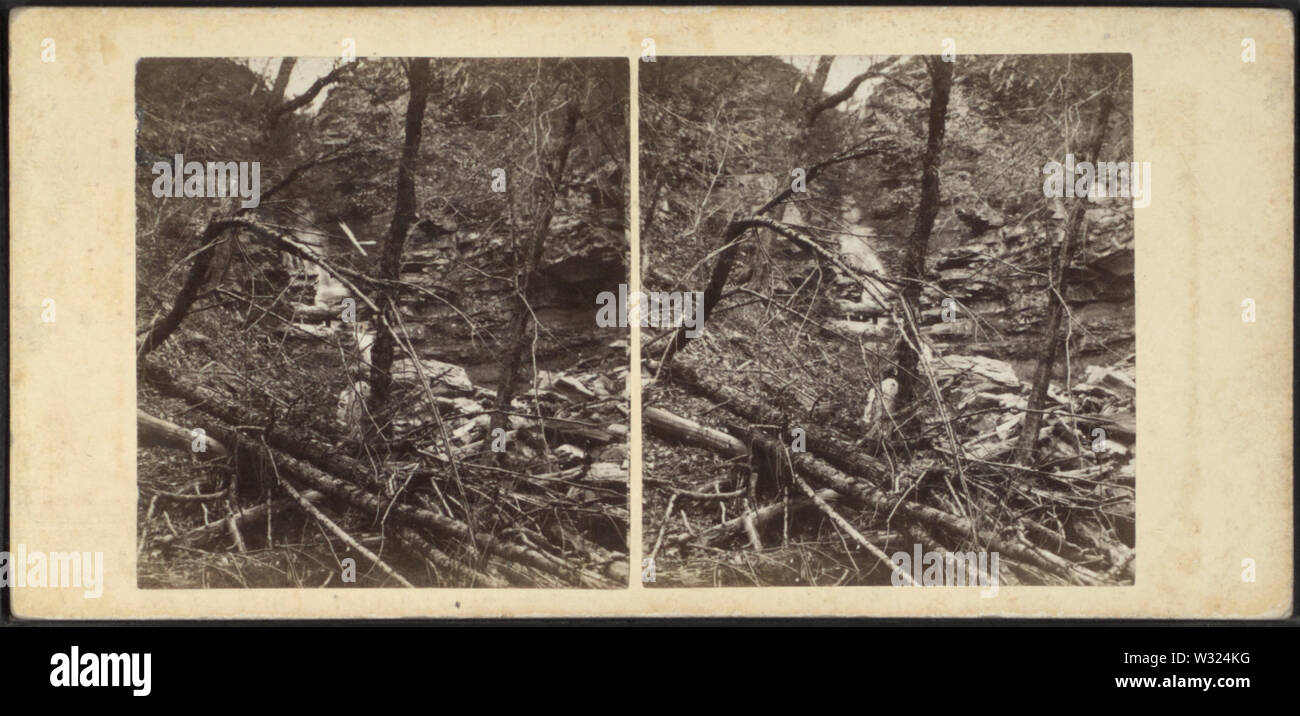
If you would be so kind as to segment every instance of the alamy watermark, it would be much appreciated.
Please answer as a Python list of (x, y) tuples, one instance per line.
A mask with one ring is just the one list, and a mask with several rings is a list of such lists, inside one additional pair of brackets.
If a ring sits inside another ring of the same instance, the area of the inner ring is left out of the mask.
[(596, 318), (597, 325), (601, 327), (628, 327), (634, 321), (641, 327), (659, 327), (684, 328), (686, 337), (695, 338), (703, 334), (704, 310), (703, 292), (680, 292), (638, 291), (629, 293), (627, 284), (621, 284), (617, 295), (609, 291), (600, 292), (595, 299), (598, 307)]
[(1047, 176), (1043, 185), (1043, 196), (1051, 198), (1088, 198), (1095, 201), (1105, 198), (1132, 198), (1134, 208), (1146, 208), (1151, 203), (1151, 162), (1076, 162), (1073, 154), (1067, 154), (1065, 163), (1050, 161), (1045, 164), (1042, 171)]
[(999, 552), (943, 552), (923, 551), (921, 544), (914, 544), (912, 554), (901, 551), (895, 553), (889, 558), (898, 567), (891, 576), (893, 586), (903, 586), (905, 582), (900, 571), (912, 577), (915, 586), (974, 586), (985, 587), (979, 592), (982, 598), (996, 597), (999, 587)]
[(103, 552), (53, 552), (29, 551), (26, 545), (19, 543), (14, 552), (0, 552), (0, 587), (60, 588), (79, 587), (84, 589), (84, 597), (88, 599), (100, 598), (103, 590)]
[(50, 659), (51, 670), (48, 682), (55, 687), (130, 687), (134, 696), (148, 696), (151, 692), (151, 653), (137, 653), (131, 652), (113, 653), (81, 652), (79, 646), (73, 644), (67, 653), (54, 653)]
[(185, 162), (183, 155), (178, 153), (172, 162), (159, 161), (153, 164), (152, 173), (157, 175), (152, 186), (152, 195), (158, 198), (202, 198), (241, 197), (241, 208), (257, 208), (260, 203), (260, 162)]

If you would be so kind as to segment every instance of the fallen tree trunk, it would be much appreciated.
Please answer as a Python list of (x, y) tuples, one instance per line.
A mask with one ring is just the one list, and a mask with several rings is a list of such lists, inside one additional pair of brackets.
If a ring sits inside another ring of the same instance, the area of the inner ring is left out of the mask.
[[(164, 394), (179, 398), (230, 425), (268, 425), (272, 420), (205, 387), (184, 383), (156, 364), (146, 362), (141, 365), (141, 377)], [(361, 485), (368, 484), (375, 479), (373, 472), (357, 461), (339, 454), (335, 447), (307, 427), (295, 426), (293, 434), (272, 428), (264, 436), (269, 446), (287, 454), (306, 461), (329, 473), (343, 475)]]
[[(278, 466), (290, 461), (296, 466), (295, 474), (318, 490), (379, 514), (388, 509), (388, 503), (357, 486), (373, 482), (373, 473), (360, 462), (338, 454), (331, 445), (317, 439), (304, 429), (291, 434), (280, 430), (270, 430), (263, 436), (268, 446), (281, 454), (276, 461)], [(479, 546), (572, 582), (575, 570), (561, 559), (479, 534), (460, 521), (404, 504), (395, 504), (391, 513), (405, 523), (468, 540), (472, 533)], [(147, 364), (141, 373), (165, 392), (183, 398), (219, 420), (230, 425), (262, 425), (266, 421), (253, 412), (201, 387), (184, 385), (158, 366)], [(216, 436), (229, 447), (249, 448), (251, 454), (261, 454), (261, 446), (214, 423), (203, 426), (208, 433)], [(582, 586), (604, 588), (610, 586), (594, 573), (582, 570), (576, 576)]]
[(138, 410), (137, 415), (137, 443), (143, 447), (163, 447), (209, 453), (214, 457), (227, 457), (230, 453), (222, 443), (210, 437), (203, 436), (203, 450), (194, 450), (195, 442), (200, 437), (192, 434), (190, 430), (168, 421), (160, 419)]
[(410, 528), (402, 528), (397, 531), (398, 541), (410, 551), (429, 563), (434, 570), (444, 570), (461, 580), (456, 586), (506, 588), (512, 585), (504, 578), (490, 574), (485, 571), (476, 570), (453, 559), (424, 538), (418, 531)]
[(815, 503), (818, 508), (842, 530), (849, 535), (864, 549), (875, 556), (895, 574), (905, 584), (915, 587), (915, 580), (897, 565), (891, 559), (881, 548), (872, 543), (855, 528), (850, 522), (840, 515), (823, 499), (819, 497), (814, 489), (803, 479), (795, 475), (793, 479), (795, 484)]
[[(672, 381), (699, 395), (723, 406), (730, 412), (754, 424), (787, 425), (790, 416), (778, 409), (754, 400), (737, 390), (724, 386), (715, 386), (707, 382), (691, 363), (680, 359), (669, 368), (668, 375)], [(861, 452), (859, 448), (812, 426), (796, 426), (804, 429), (806, 450), (821, 456), (833, 465), (847, 472), (871, 480), (879, 485), (892, 484), (887, 466)], [(652, 370), (659, 367), (654, 361), (648, 361)]]
[[(889, 514), (915, 521), (949, 534), (955, 539), (964, 539), (975, 533), (983, 543), (980, 548), (997, 552), (1031, 564), (1080, 584), (1093, 585), (1107, 584), (1106, 580), (1091, 570), (1075, 565), (1051, 552), (1004, 539), (989, 530), (976, 530), (969, 519), (955, 516), (932, 507), (891, 497), (861, 481), (855, 480), (809, 453), (791, 453), (791, 459), (795, 469), (851, 499)], [(756, 442), (766, 441), (761, 437), (755, 437)]]
[[(1083, 568), (1047, 551), (1002, 539), (990, 530), (975, 530), (968, 518), (954, 516), (924, 504), (901, 502), (863, 481), (848, 476), (811, 454), (813, 442), (809, 437), (810, 452), (793, 452), (790, 456), (795, 469), (816, 482), (868, 507), (951, 534), (958, 539), (965, 539), (976, 533), (986, 550), (996, 551), (1079, 583), (1098, 585), (1108, 582), (1091, 570)], [(748, 449), (739, 440), (732, 446), (721, 446), (714, 450), (726, 456), (748, 455)], [(754, 442), (770, 450), (784, 450), (784, 446), (760, 435), (753, 435)], [(743, 403), (750, 403), (751, 409), (757, 405), (750, 401), (731, 399), (724, 405), (733, 412)], [(880, 480), (880, 472), (867, 472), (861, 476)], [(691, 424), (686, 418), (676, 418), (683, 424)], [(675, 374), (682, 368), (681, 364), (672, 367)], [(743, 529), (740, 521), (734, 529)]]
[(642, 419), (649, 430), (685, 443), (702, 447), (725, 454), (739, 456), (748, 455), (748, 449), (742, 441), (724, 432), (703, 426), (693, 421), (676, 415), (658, 407), (647, 407), (642, 410)]
[(215, 420), (204, 425), (207, 431), (217, 436), (228, 445), (248, 454), (260, 456), (270, 464), (272, 460), (281, 474), (325, 494), (342, 500), (378, 519), (386, 515), (398, 524), (430, 530), (436, 534), (473, 543), (482, 549), (548, 573), (586, 588), (609, 588), (614, 586), (595, 573), (571, 566), (562, 559), (533, 549), (512, 544), (492, 535), (472, 533), (468, 526), (460, 521), (403, 503), (394, 503), (371, 494), (356, 485), (321, 470), (288, 454), (264, 446), (220, 425)]
[(319, 510), (286, 480), (279, 475), (277, 470), (276, 478), (280, 485), (299, 505), (303, 510), (350, 548), (365, 557), (369, 562), (403, 586), (409, 588), (415, 588), (410, 582), (373, 552), (360, 543), (332, 520)]

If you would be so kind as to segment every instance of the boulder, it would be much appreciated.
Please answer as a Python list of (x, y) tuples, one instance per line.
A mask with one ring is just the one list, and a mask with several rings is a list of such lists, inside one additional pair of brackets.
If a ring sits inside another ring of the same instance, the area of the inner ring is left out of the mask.
[[(432, 359), (422, 359), (420, 363), (424, 374), (428, 380), (433, 393), (437, 395), (452, 393), (471, 394), (474, 390), (473, 384), (464, 368)], [(392, 367), (392, 378), (395, 383), (408, 385), (421, 386), (421, 381), (413, 360), (403, 359), (395, 362)]]
[(1020, 381), (1009, 363), (995, 359), (979, 356), (947, 355), (935, 361), (935, 369), (938, 377), (953, 376), (972, 373), (995, 383), (1005, 386), (1014, 388), (1019, 387)]

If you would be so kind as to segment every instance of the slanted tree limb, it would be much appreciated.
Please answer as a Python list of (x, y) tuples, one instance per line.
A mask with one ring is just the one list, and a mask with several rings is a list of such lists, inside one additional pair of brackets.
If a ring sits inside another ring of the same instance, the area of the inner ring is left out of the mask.
[(267, 448), (267, 452), (271, 457), (271, 464), (275, 473), (277, 484), (289, 494), (298, 504), (301, 508), (337, 537), (403, 586), (410, 588), (415, 588), (412, 584), (379, 557), (361, 544), (318, 509), (301, 493), (286, 480), (280, 476), (274, 458), (273, 452)]
[[(336, 81), (355, 66), (357, 62), (347, 62), (318, 79), (304, 92), (291, 100), (285, 101), (274, 107), (269, 113), (270, 123), (274, 126), (283, 115), (291, 113), (308, 104), (327, 86)], [(283, 97), (284, 89), (280, 84), (280, 76), (277, 76), (276, 89), (271, 95), (278, 100)], [(283, 62), (291, 62), (296, 58), (286, 58)], [(280, 75), (284, 75), (284, 66), (282, 65)]]
[[(1083, 228), (1089, 201), (1088, 197), (1076, 197), (1069, 211), (1063, 240), (1050, 274), (1048, 290), (1049, 294), (1049, 313), (1044, 335), (1044, 345), (1033, 376), (1025, 420), (1017, 449), (1020, 464), (1029, 465), (1034, 461), (1039, 431), (1042, 424), (1042, 409), (1045, 404), (1052, 371), (1058, 350), (1059, 334), (1065, 311), (1064, 298), (1064, 283), (1075, 249), (1083, 240)], [(1098, 112), (1090, 139), (1078, 159), (1079, 163), (1096, 161), (1100, 155), (1113, 105), (1112, 93), (1107, 89), (1102, 91)], [(1096, 64), (1104, 67), (1104, 56), (1097, 55)], [(1075, 177), (1067, 177), (1066, 181), (1073, 181)]]
[(277, 250), (287, 252), (304, 260), (315, 263), (341, 283), (370, 308), (372, 312), (378, 313), (378, 307), (352, 281), (373, 285), (373, 281), (357, 272), (335, 267), (312, 249), (275, 229), (251, 218), (231, 218), (211, 222), (206, 228), (187, 277), (167, 314), (152, 326), (141, 341), (137, 358), (138, 365), (170, 337), (189, 313), (209, 275), (216, 246), (222, 241), (231, 240), (223, 236), (227, 231), (245, 230), (254, 238)]
[[(189, 430), (169, 421), (163, 420), (150, 415), (141, 410), (137, 410), (137, 441), (141, 446), (166, 447), (184, 450), (192, 450), (195, 438)], [(205, 436), (205, 451), (212, 457), (225, 457), (229, 455), (227, 448), (217, 440)]]
[(208, 225), (199, 241), (200, 248), (170, 309), (148, 332), (141, 343), (138, 353), (138, 360), (142, 360), (169, 338), (187, 315), (198, 297), (210, 270), (216, 247), (220, 241), (229, 240), (221, 237), (227, 229), (234, 228), (227, 222), (215, 222)]
[[(724, 229), (719, 248), (715, 250), (718, 254), (703, 296), (703, 313), (705, 325), (723, 294), (724, 288), (730, 276), (743, 235), (751, 228), (767, 228), (826, 259), (835, 261), (838, 265), (843, 266), (814, 240), (788, 226), (762, 217), (791, 196), (794, 190), (792, 186), (778, 193), (757, 209), (752, 217), (735, 216)], [(872, 138), (860, 145), (841, 152), (808, 168), (805, 182), (812, 182), (825, 168), (844, 162), (880, 153), (885, 149), (886, 143)], [(687, 327), (682, 325), (673, 335), (660, 360), (665, 365), (669, 364), (674, 356), (692, 340)], [(849, 271), (848, 275), (857, 277), (857, 272)]]
[(581, 107), (577, 101), (572, 101), (567, 110), (560, 139), (545, 174), (535, 181), (535, 190), (538, 195), (539, 214), (535, 218), (530, 246), (523, 266), (517, 278), (515, 311), (507, 331), (502, 373), (489, 432), (506, 428), (506, 413), (516, 390), (532, 309), (530, 300), (534, 291), (533, 275), (539, 266), (556, 206), (556, 200), (573, 145)]
[(895, 574), (899, 576), (901, 581), (910, 586), (916, 586), (913, 578), (892, 561), (884, 552), (869, 541), (851, 524), (834, 510), (807, 482), (797, 475), (793, 475), (793, 481), (818, 508), (839, 527), (847, 533), (861, 546), (887, 566)]
[(446, 571), (459, 580), (457, 584), (478, 588), (486, 587), (497, 588), (506, 588), (512, 585), (505, 579), (490, 573), (487, 569), (477, 570), (453, 559), (440, 549), (426, 539), (415, 529), (404, 527), (396, 531), (397, 538), (403, 546), (427, 562), (435, 572)]
[(612, 588), (614, 584), (597, 573), (571, 565), (559, 557), (508, 542), (498, 536), (487, 534), (472, 535), (469, 527), (461, 521), (404, 503), (394, 503), (369, 493), (352, 483), (318, 469), (310, 464), (277, 450), (259, 440), (255, 441), (212, 420), (203, 426), (208, 432), (218, 436), (224, 443), (248, 454), (260, 457), (286, 477), (332, 497), (345, 501), (360, 510), (378, 519), (386, 514), (396, 524), (429, 530), (445, 538), (457, 539), (477, 544), (480, 549), (523, 564), (563, 579), (570, 584), (586, 588)]

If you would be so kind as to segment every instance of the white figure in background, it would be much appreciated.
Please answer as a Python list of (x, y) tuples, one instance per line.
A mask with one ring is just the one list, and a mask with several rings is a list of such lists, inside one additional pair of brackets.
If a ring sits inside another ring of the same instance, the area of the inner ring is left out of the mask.
[(887, 378), (881, 381), (879, 388), (872, 388), (868, 390), (865, 407), (861, 420), (869, 429), (883, 431), (887, 431), (890, 418), (895, 406), (895, 401), (899, 391), (899, 383), (893, 378)]
[(339, 425), (345, 432), (349, 441), (359, 442), (365, 433), (366, 410), (365, 405), (371, 393), (371, 387), (368, 381), (362, 380), (356, 380), (341, 390), (337, 403), (336, 419)]
[(360, 363), (354, 370), (364, 375), (369, 375), (371, 357), (371, 348), (375, 340), (375, 336), (368, 321), (354, 321), (348, 324), (359, 356)]

